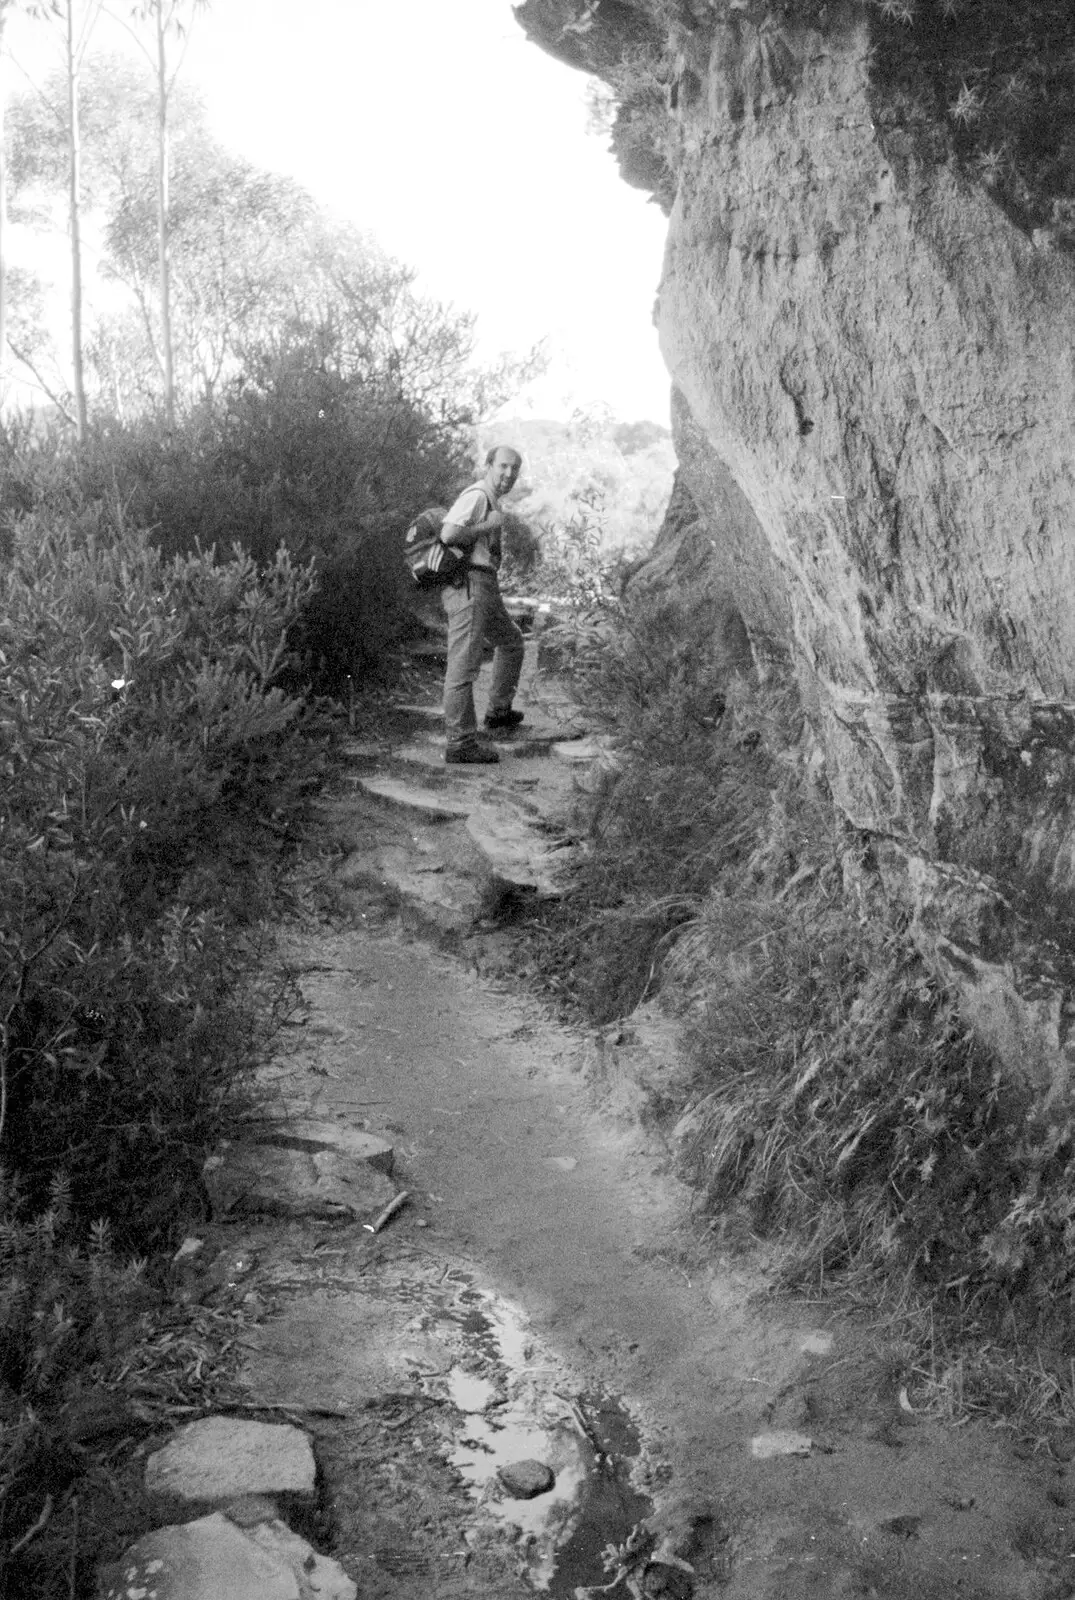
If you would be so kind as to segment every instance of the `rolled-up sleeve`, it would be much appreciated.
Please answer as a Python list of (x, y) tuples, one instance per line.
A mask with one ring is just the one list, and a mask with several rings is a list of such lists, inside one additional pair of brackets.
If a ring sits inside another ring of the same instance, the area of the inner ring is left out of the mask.
[(464, 491), (450, 507), (445, 517), (442, 537), (445, 543), (451, 544), (451, 530), (465, 528), (476, 522), (483, 520), (483, 516), (477, 514), (480, 507), (483, 511), (487, 498), (480, 489), (472, 487)]

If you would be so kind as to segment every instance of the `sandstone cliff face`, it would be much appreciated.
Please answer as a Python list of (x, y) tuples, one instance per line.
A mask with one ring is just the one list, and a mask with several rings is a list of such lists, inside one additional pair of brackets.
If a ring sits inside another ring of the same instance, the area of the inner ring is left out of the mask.
[[(710, 545), (709, 580), (733, 597), (758, 658), (791, 660), (824, 749), (832, 792), (849, 822), (872, 835), (885, 882), (912, 906), (921, 943), (964, 991), (970, 1016), (1015, 1068), (1042, 1085), (1065, 1085), (1075, 1064), (1075, 947), (1075, 613), (1075, 257), (1046, 233), (1023, 232), (952, 159), (925, 159), (879, 133), (871, 91), (870, 21), (865, 6), (830, 7), (815, 26), (773, 23), (773, 8), (743, 0), (526, 0), (516, 14), (535, 42), (619, 85), (658, 49), (666, 64), (663, 120), (627, 138), (628, 177), (653, 185), (670, 214), (658, 316), (661, 344), (673, 379), (682, 494), (688, 491)], [(661, 560), (675, 566), (670, 534)]]

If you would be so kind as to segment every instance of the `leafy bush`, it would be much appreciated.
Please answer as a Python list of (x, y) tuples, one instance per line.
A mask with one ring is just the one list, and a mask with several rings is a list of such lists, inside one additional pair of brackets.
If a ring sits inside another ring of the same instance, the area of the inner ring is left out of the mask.
[(301, 658), (303, 674), (327, 692), (339, 692), (349, 675), (357, 679), (385, 672), (389, 648), (414, 626), (401, 550), (402, 531), (424, 505), (451, 500), (457, 486), (471, 474), (468, 432), (456, 419), (439, 420), (390, 385), (373, 385), (326, 370), (313, 346), (300, 345), (260, 362), (255, 375), (225, 386), (214, 402), (191, 411), (173, 431), (150, 415), (125, 424), (100, 420), (79, 451), (61, 433), (32, 434), (17, 424), (0, 431), (0, 559), (19, 519), (33, 515), (45, 529), (58, 519), (77, 523), (105, 544), (131, 525), (148, 529), (152, 543), (168, 559), (214, 548), (244, 550), (260, 567), (271, 563), (282, 544), (297, 564), (314, 562), (322, 581), (305, 592), (290, 643)]
[(114, 513), (73, 500), (66, 519), (37, 510), (16, 521), (0, 576), (0, 1528), (0, 1593), (67, 1594), (67, 1574), (55, 1586), (43, 1522), (88, 1465), (81, 1441), (119, 1405), (101, 1388), (155, 1297), (135, 1256), (159, 1256), (203, 1203), (200, 1173), (207, 1150), (238, 1123), (252, 1099), (252, 1076), (291, 997), (287, 975), (273, 975), (260, 925), (285, 829), (317, 774), (303, 706), (280, 686), (294, 666), (289, 640), (315, 579), (282, 550), (262, 568), (240, 550), (228, 561), (201, 550), (167, 561), (142, 532), (117, 530)]
[[(0, 1596), (32, 1594), (46, 1600), (90, 1592), (98, 1559), (115, 1535), (115, 1484), (95, 1457), (113, 1444), (116, 1433), (131, 1435), (153, 1415), (122, 1380), (124, 1366), (158, 1310), (160, 1294), (149, 1284), (146, 1261), (116, 1257), (107, 1220), (79, 1229), (71, 1214), (69, 1185), (61, 1175), (53, 1181), (46, 1209), (27, 1221), (18, 1220), (24, 1208), (15, 1184), (0, 1172)], [(81, 1527), (77, 1516), (80, 1499), (85, 1507)]]
[[(111, 1212), (122, 1244), (145, 1246), (173, 1226), (178, 1195), (191, 1199), (203, 1151), (257, 1055), (265, 1032), (240, 982), (257, 960), (253, 934), (242, 937), (223, 908), (220, 883), (205, 859), (210, 842), (227, 847), (229, 824), (297, 804), (302, 758), (293, 730), (301, 707), (273, 683), (289, 663), (286, 638), (313, 579), (284, 555), (263, 575), (245, 555), (221, 564), (205, 553), (167, 564), (139, 533), (105, 546), (77, 527), (48, 532), (32, 517), (20, 527), (14, 562), (0, 577), (0, 1128), (5, 1151), (16, 1152), (29, 1206), (39, 1206), (54, 1169), (70, 1173), (75, 1214), (87, 1219)], [(256, 912), (256, 878), (235, 865), (235, 906)]]

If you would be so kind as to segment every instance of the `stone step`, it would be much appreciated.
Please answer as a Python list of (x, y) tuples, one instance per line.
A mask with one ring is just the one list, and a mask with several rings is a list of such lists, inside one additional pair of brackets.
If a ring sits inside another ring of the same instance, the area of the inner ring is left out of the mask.
[(461, 785), (441, 788), (427, 786), (396, 777), (377, 776), (357, 778), (357, 785), (363, 792), (381, 801), (430, 821), (448, 821), (465, 819), (469, 814), (474, 802), (473, 790)]
[(467, 832), (481, 851), (494, 874), (506, 882), (520, 887), (533, 889), (543, 896), (556, 897), (563, 893), (565, 872), (574, 854), (571, 847), (540, 832), (534, 825), (533, 808), (499, 795), (495, 800), (479, 800), (466, 821)]

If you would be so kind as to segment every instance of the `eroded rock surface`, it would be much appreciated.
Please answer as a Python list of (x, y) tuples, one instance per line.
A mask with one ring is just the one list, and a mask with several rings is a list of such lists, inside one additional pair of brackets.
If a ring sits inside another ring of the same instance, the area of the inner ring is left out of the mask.
[[(956, 161), (942, 125), (931, 151), (877, 122), (876, 13), (863, 6), (798, 7), (636, 0), (582, 7), (569, 0), (527, 0), (517, 13), (530, 38), (571, 64), (606, 76), (625, 105), (614, 133), (626, 178), (654, 190), (670, 217), (657, 320), (673, 382), (680, 483), (648, 577), (702, 586), (732, 658), (746, 643), (757, 667), (790, 661), (823, 751), (834, 800), (851, 825), (876, 837), (885, 885), (912, 906), (922, 947), (963, 991), (971, 1017), (1012, 1066), (1040, 1085), (1068, 1081), (1072, 1058), (1068, 997), (1075, 974), (1064, 948), (1075, 880), (1073, 817), (1075, 478), (1070, 441), (1075, 427), (1075, 258), (1050, 231), (1016, 227), (983, 182)], [(627, 91), (647, 71), (654, 85), (645, 116)]]

